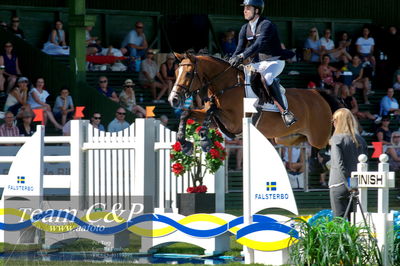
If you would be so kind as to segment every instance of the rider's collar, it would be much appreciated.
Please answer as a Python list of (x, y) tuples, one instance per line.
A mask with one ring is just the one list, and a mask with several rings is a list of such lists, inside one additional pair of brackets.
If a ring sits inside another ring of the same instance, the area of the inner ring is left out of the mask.
[(258, 21), (260, 17), (259, 16), (253, 21), (249, 21), (250, 28), (253, 34), (255, 34), (256, 26)]

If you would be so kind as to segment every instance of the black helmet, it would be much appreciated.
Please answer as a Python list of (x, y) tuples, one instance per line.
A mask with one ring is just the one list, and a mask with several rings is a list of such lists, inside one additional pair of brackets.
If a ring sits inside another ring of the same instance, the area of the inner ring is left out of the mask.
[(256, 7), (254, 8), (259, 8), (260, 10), (260, 15), (263, 11), (264, 7), (264, 1), (262, 0), (243, 0), (242, 6), (246, 6), (248, 5)]

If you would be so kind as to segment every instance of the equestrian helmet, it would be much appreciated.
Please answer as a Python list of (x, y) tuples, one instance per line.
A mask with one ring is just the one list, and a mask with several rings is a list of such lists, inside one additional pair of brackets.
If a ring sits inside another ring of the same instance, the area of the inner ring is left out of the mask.
[(243, 0), (243, 4), (242, 2), (241, 6), (246, 6), (248, 5), (256, 7), (254, 8), (259, 8), (260, 10), (260, 15), (263, 11), (264, 7), (264, 1), (262, 0)]

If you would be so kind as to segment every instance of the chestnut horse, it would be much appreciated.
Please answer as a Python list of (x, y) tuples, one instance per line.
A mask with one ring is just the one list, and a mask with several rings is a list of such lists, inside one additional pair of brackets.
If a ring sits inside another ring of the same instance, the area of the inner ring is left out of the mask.
[[(172, 91), (169, 97), (169, 101), (172, 107), (177, 107), (182, 106), (187, 97), (196, 93), (203, 97), (207, 97), (211, 99), (216, 108), (213, 117), (216, 123), (223, 132), (232, 133), (231, 135), (237, 135), (242, 132), (242, 128), (244, 88), (244, 75), (242, 71), (236, 68), (230, 66), (228, 62), (214, 57), (201, 55), (197, 56), (189, 54), (174, 54), (181, 61), (176, 72), (177, 78)], [(297, 122), (288, 128), (285, 126), (279, 113), (262, 111), (256, 126), (263, 134), (266, 138), (274, 138), (276, 143), (286, 145), (297, 145), (302, 142), (307, 141), (313, 146), (317, 148), (322, 148), (326, 146), (330, 137), (332, 127), (331, 123), (332, 115), (331, 109), (328, 103), (316, 90), (310, 89), (286, 89), (286, 95), (290, 109), (298, 120)], [(202, 110), (193, 110), (190, 115), (204, 119), (207, 109)]]

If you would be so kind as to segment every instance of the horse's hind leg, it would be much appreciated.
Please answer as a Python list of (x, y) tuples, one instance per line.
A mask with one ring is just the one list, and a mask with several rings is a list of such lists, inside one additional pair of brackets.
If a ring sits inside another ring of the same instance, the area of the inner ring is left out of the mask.
[(278, 144), (280, 144), (286, 146), (293, 146), (301, 144), (302, 142), (306, 142), (307, 140), (306, 136), (299, 134), (294, 134), (286, 136), (282, 137), (279, 137), (275, 138), (275, 142)]

